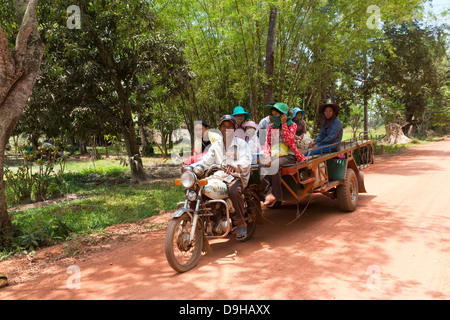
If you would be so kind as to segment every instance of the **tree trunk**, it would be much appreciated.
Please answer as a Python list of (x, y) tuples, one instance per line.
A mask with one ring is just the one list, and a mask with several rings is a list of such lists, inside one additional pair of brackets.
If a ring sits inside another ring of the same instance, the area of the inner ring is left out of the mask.
[(118, 66), (116, 64), (114, 56), (110, 49), (97, 43), (97, 47), (102, 58), (106, 70), (114, 74), (112, 81), (113, 84), (117, 93), (121, 111), (120, 125), (122, 130), (123, 135), (130, 166), (132, 182), (142, 183), (142, 182), (146, 181), (146, 175), (143, 166), (138, 144), (131, 110), (129, 102), (130, 92), (128, 87), (124, 83), (128, 85), (127, 82), (119, 77), (120, 72), (117, 70)]
[[(7, 211), (7, 205), (5, 199), (5, 191), (6, 185), (3, 179), (4, 169), (3, 165), (4, 163), (4, 157), (0, 157), (0, 249), (5, 246), (8, 246), (12, 237), (13, 230), (10, 217)], [(4, 155), (4, 149), (0, 148), (0, 152)]]
[(86, 142), (81, 140), (79, 140), (80, 154), (81, 155), (86, 155), (87, 153), (87, 149)]
[(142, 161), (137, 143), (136, 136), (134, 132), (134, 127), (127, 126), (123, 126), (122, 131), (126, 148), (127, 154), (129, 158), (129, 163), (131, 171), (131, 177), (133, 182), (141, 183), (146, 181), (146, 175), (144, 170)]
[(35, 134), (30, 134), (29, 136), (29, 140), (32, 146), (33, 150), (37, 150), (37, 149), (39, 146), (39, 136)]
[[(7, 211), (7, 207), (5, 199), (5, 184), (3, 179), (4, 167), (5, 148), (17, 123), (34, 86), (40, 67), (45, 47), (42, 42), (37, 31), (38, 24), (35, 15), (38, 0), (29, 0), (25, 13), (18, 11), (18, 15), (23, 17), (18, 33), (14, 49), (10, 49), (7, 39), (0, 23), (0, 133), (0, 247), (9, 244), (12, 228), (11, 221)], [(21, 1), (21, 3), (16, 3), (16, 8), (28, 3)]]
[(123, 114), (122, 123), (121, 127), (124, 138), (127, 154), (129, 158), (129, 162), (131, 171), (131, 177), (133, 182), (141, 183), (146, 181), (146, 176), (142, 162), (136, 135), (131, 111), (128, 103), (121, 99), (122, 105)]
[(417, 120), (413, 114), (408, 114), (407, 116), (407, 120), (405, 121), (409, 122), (402, 128), (404, 134), (405, 134), (409, 137), (415, 137), (417, 128)]
[(138, 126), (141, 143), (141, 151), (144, 153), (148, 145), (148, 141), (146, 137), (144, 126), (142, 122), (141, 116), (140, 112), (137, 113), (138, 119)]
[(364, 139), (368, 139), (368, 110), (369, 91), (368, 84), (368, 61), (367, 54), (365, 51), (364, 56), (364, 64), (365, 62), (364, 69), (363, 95), (364, 113)]
[(386, 135), (381, 141), (381, 142), (389, 145), (398, 144), (404, 144), (410, 142), (411, 140), (403, 134), (402, 128), (399, 124), (395, 123), (391, 123), (386, 126)]
[(266, 53), (266, 62), (265, 71), (267, 79), (267, 83), (264, 84), (264, 104), (266, 104), (274, 101), (273, 85), (274, 65), (274, 56), (276, 33), (277, 9), (278, 8), (272, 5), (270, 12), (268, 32), (267, 40)]

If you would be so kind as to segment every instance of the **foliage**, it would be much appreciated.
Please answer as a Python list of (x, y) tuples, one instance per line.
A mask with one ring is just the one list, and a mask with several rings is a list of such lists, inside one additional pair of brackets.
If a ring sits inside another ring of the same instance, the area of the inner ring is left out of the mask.
[(352, 106), (351, 111), (350, 117), (350, 121), (349, 123), (352, 130), (353, 136), (354, 137), (356, 137), (356, 133), (359, 128), (360, 128), (361, 124), (361, 120), (362, 120), (364, 115), (363, 110), (361, 106)]
[[(46, 200), (48, 196), (58, 196), (62, 194), (65, 183), (64, 178), (64, 173), (66, 162), (66, 158), (62, 155), (59, 147), (39, 147), (37, 151), (28, 150), (31, 149), (21, 144), (20, 149), (23, 155), (25, 164), (19, 167), (14, 171), (6, 167), (5, 170), (6, 186), (12, 190), (13, 194), (9, 200), (16, 203), (31, 201), (33, 197), (35, 201)], [(59, 170), (55, 172), (55, 165)]]
[(444, 97), (444, 81), (449, 66), (446, 51), (448, 47), (446, 40), (448, 34), (444, 26), (426, 26), (416, 20), (399, 24), (386, 24), (384, 28), (385, 36), (390, 45), (382, 49), (382, 58), (379, 62), (376, 70), (378, 78), (378, 90), (388, 104), (386, 108), (393, 116), (398, 111), (403, 110), (406, 124), (405, 130), (409, 135), (414, 136), (418, 129), (421, 134), (433, 125), (432, 118), (436, 111), (440, 114), (434, 118), (446, 120), (446, 116), (438, 111), (443, 109), (446, 105)]
[[(90, 198), (62, 203), (40, 208), (24, 210), (16, 210), (11, 212), (12, 222), (17, 235), (14, 239), (14, 245), (4, 251), (3, 255), (7, 256), (9, 252), (16, 251), (29, 250), (67, 240), (74, 239), (80, 240), (83, 235), (95, 231), (99, 231), (111, 225), (136, 221), (157, 214), (162, 210), (171, 210), (176, 207), (176, 203), (183, 198), (183, 190), (170, 183), (155, 183), (132, 187), (127, 185), (95, 187)], [(67, 251), (74, 253), (74, 248), (67, 247)]]

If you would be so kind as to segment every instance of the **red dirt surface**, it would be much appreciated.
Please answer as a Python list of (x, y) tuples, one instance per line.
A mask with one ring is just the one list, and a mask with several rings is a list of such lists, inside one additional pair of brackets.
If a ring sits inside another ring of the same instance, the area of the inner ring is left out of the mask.
[[(288, 204), (277, 210), (266, 210), (264, 215), (274, 223), (259, 224), (253, 239), (241, 244), (232, 238), (210, 241), (213, 253), (202, 256), (197, 267), (186, 273), (178, 274), (169, 267), (164, 254), (164, 234), (170, 213), (165, 213), (140, 223), (110, 227), (103, 233), (66, 246), (60, 245), (37, 251), (34, 258), (11, 258), (0, 262), (0, 271), (9, 278), (9, 286), (0, 289), (0, 299), (227, 299), (450, 299), (450, 193), (447, 184), (450, 180), (450, 139), (413, 147), (409, 150), (392, 156), (386, 155), (376, 157), (375, 169), (365, 175), (366, 194), (360, 194), (357, 211), (343, 214), (337, 206), (337, 202), (322, 195), (314, 195), (304, 215), (294, 223), (287, 225), (296, 215), (296, 204)], [(74, 265), (80, 268), (80, 288), (68, 289), (73, 283), (68, 267)], [(64, 252), (70, 249), (77, 254), (69, 258)]]

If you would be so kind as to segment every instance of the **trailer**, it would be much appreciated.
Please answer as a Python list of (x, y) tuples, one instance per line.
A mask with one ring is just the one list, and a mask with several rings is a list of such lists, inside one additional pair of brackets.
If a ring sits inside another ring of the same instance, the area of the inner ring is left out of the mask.
[[(295, 220), (302, 214), (299, 210), (299, 202), (315, 193), (320, 193), (338, 201), (339, 206), (342, 210), (351, 212), (357, 208), (358, 194), (367, 192), (364, 183), (364, 172), (374, 169), (374, 152), (373, 141), (370, 137), (370, 133), (362, 132), (357, 137), (343, 141), (336, 144), (338, 151), (331, 153), (325, 153), (321, 150), (329, 146), (313, 149), (318, 150), (319, 154), (312, 156), (308, 155), (305, 161), (296, 164), (292, 166), (280, 168), (283, 194), (283, 201), (278, 201), (270, 208), (277, 208), (281, 207), (284, 201), (297, 201), (297, 216)], [(253, 165), (249, 185), (257, 188), (260, 199), (264, 199), (260, 182), (260, 165)]]

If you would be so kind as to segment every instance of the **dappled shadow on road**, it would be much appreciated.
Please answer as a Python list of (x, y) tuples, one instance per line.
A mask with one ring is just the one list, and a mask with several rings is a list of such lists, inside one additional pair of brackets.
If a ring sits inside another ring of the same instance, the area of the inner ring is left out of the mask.
[[(367, 190), (378, 189), (378, 194), (360, 194), (357, 211), (345, 214), (337, 207), (337, 202), (322, 195), (313, 195), (305, 214), (294, 223), (287, 225), (296, 217), (296, 204), (288, 203), (277, 210), (264, 210), (264, 215), (274, 223), (259, 224), (253, 238), (249, 242), (241, 243), (232, 238), (211, 241), (212, 253), (202, 256), (197, 267), (187, 273), (179, 274), (172, 270), (165, 259), (164, 250), (164, 230), (154, 231), (138, 241), (132, 241), (98, 255), (92, 260), (88, 257), (70, 263), (81, 266), (81, 290), (69, 290), (66, 286), (67, 274), (65, 269), (59, 270), (32, 288), (25, 286), (15, 288), (12, 298), (24, 298), (39, 290), (41, 299), (249, 299), (393, 299), (400, 297), (423, 298), (449, 298), (448, 294), (439, 290), (424, 283), (425, 277), (418, 277), (409, 262), (417, 262), (414, 256), (415, 244), (422, 243), (421, 250), (433, 251), (432, 257), (450, 253), (450, 219), (442, 209), (431, 204), (423, 205), (423, 216), (417, 213), (420, 201), (404, 195), (413, 192), (419, 196), (422, 191), (413, 190), (417, 185), (407, 186), (412, 181), (421, 181), (428, 173), (439, 174), (445, 163), (425, 164), (427, 156), (449, 155), (448, 151), (434, 151), (423, 148), (411, 150), (375, 166), (376, 179), (366, 179)], [(398, 199), (395, 193), (402, 185), (406, 185), (402, 199)], [(379, 270), (379, 286), (375, 280), (373, 270)], [(301, 201), (301, 211), (307, 203), (306, 199)], [(375, 187), (375, 183), (387, 185)]]
[[(358, 292), (368, 293), (367, 282), (368, 277), (367, 268), (372, 265), (381, 264), (390, 259), (380, 242), (386, 237), (396, 236), (401, 243), (411, 240), (402, 233), (402, 218), (391, 218), (380, 226), (374, 227), (371, 223), (375, 221), (379, 215), (388, 215), (391, 210), (378, 208), (376, 215), (359, 212), (342, 213), (333, 202), (318, 195), (316, 201), (312, 201), (308, 212), (292, 225), (286, 225), (295, 218), (296, 208), (294, 204), (267, 213), (267, 217), (276, 223), (266, 224), (259, 228), (254, 238), (248, 243), (241, 244), (233, 240), (213, 246), (214, 254), (204, 258), (197, 269), (198, 271), (211, 270), (216, 277), (217, 289), (220, 296), (226, 299), (308, 299), (335, 298), (339, 293), (334, 291), (339, 284), (350, 287), (354, 295), (348, 298), (358, 298)], [(202, 271), (192, 282), (196, 287), (194, 291), (201, 292), (204, 275)], [(374, 197), (367, 197), (362, 203), (370, 201)], [(393, 288), (390, 293), (394, 294), (399, 288)], [(199, 298), (208, 298), (209, 293)], [(238, 290), (227, 290), (238, 286)]]
[[(265, 214), (273, 223), (259, 224), (253, 239), (242, 244), (232, 238), (211, 241), (213, 253), (202, 256), (197, 267), (186, 273), (178, 274), (171, 269), (165, 260), (163, 244), (164, 240), (164, 230), (152, 232), (140, 241), (127, 243), (113, 250), (106, 251), (91, 261), (86, 257), (81, 261), (70, 262), (79, 266), (81, 271), (81, 289), (68, 290), (67, 285), (68, 274), (65, 269), (49, 275), (48, 279), (31, 288), (26, 286), (15, 288), (13, 298), (22, 299), (39, 290), (39, 299), (234, 299), (356, 299), (393, 297), (420, 284), (415, 279), (401, 279), (396, 274), (382, 273), (383, 279), (389, 279), (389, 286), (383, 287), (382, 295), (368, 286), (370, 266), (382, 266), (392, 259), (384, 245), (385, 238), (395, 239), (400, 245), (411, 241), (411, 230), (401, 215), (394, 215), (389, 207), (376, 202), (376, 197), (372, 195), (360, 195), (360, 205), (357, 211), (350, 213), (342, 213), (334, 201), (320, 195), (314, 195), (305, 214), (291, 225), (286, 225), (296, 217), (296, 204), (288, 204), (277, 210), (266, 210)], [(430, 291), (430, 298), (440, 293)], [(300, 205), (305, 206), (307, 201), (302, 201)], [(129, 258), (123, 259), (126, 254)]]

